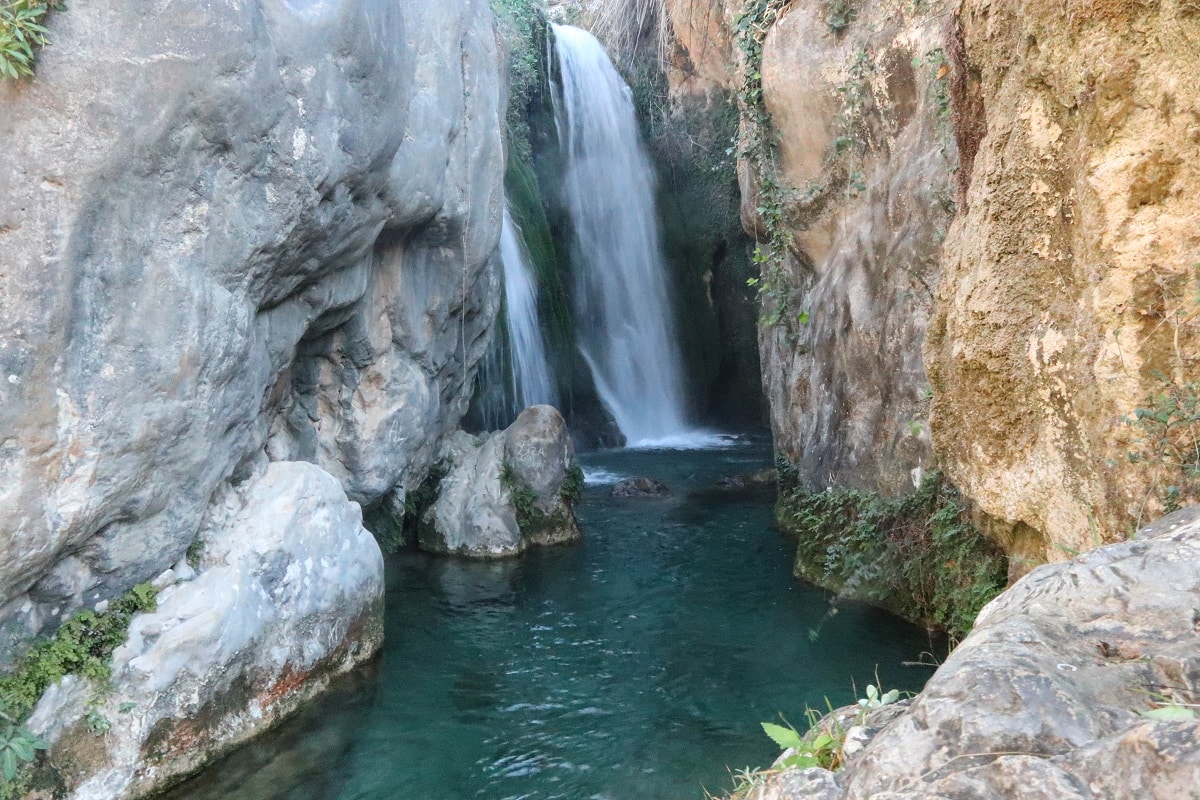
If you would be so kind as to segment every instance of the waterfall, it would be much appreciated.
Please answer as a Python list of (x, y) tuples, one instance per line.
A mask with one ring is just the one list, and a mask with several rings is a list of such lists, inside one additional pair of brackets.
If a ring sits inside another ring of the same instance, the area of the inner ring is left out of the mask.
[(576, 235), (576, 325), (580, 350), (592, 371), (598, 394), (631, 446), (686, 443), (692, 437), (685, 422), (681, 370), (660, 245), (652, 169), (640, 141), (631, 93), (598, 41), (590, 33), (574, 27), (555, 25), (553, 29), (562, 79), (562, 94), (557, 103), (560, 139), (567, 158), (563, 189)]
[(529, 254), (520, 230), (506, 206), (504, 213), (500, 247), (504, 278), (506, 321), (512, 380), (512, 396), (517, 413), (529, 406), (538, 404), (559, 405), (549, 366), (538, 316), (536, 284), (532, 273)]
[(478, 402), (483, 424), (489, 430), (499, 430), (508, 426), (523, 409), (536, 404), (558, 405), (558, 398), (548, 361), (537, 308), (537, 288), (528, 251), (521, 230), (505, 205), (500, 244), (500, 252), (504, 283), (504, 332), (493, 341), (479, 366)]

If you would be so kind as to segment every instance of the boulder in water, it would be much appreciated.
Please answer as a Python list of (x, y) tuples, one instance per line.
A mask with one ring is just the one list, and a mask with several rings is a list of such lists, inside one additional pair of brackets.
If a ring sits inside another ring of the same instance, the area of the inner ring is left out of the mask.
[(564, 420), (555, 408), (545, 405), (529, 407), (503, 432), (477, 437), (459, 431), (445, 440), (438, 457), (444, 473), (436, 500), (421, 519), (419, 540), (422, 550), (483, 558), (515, 556), (529, 546), (565, 543), (581, 537), (571, 509), (582, 487), (582, 472), (574, 460), (574, 453)]
[(611, 496), (621, 498), (650, 497), (664, 497), (670, 495), (670, 489), (663, 483), (655, 479), (643, 476), (639, 476), (622, 480), (615, 484), (611, 491)]
[(315, 465), (301, 462), (278, 462), (256, 468), (257, 475), (221, 496), (200, 536), (205, 546), (194, 570), (184, 560), (158, 577), (157, 609), (133, 617), (127, 640), (112, 654), (112, 675), (100, 692), (90, 680), (72, 675), (51, 686), (37, 706), (27, 726), (50, 744), (49, 758), (38, 780), (59, 785), (72, 800), (104, 800), (146, 796), (195, 770), (287, 716), (326, 687), (332, 678), (370, 659), (383, 639), (383, 558), (374, 537), (362, 527), (359, 505), (350, 501), (336, 479)]

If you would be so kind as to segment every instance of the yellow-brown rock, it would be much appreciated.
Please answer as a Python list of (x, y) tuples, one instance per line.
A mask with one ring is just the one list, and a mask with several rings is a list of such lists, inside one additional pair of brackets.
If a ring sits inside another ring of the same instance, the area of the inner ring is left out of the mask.
[(1198, 379), (1197, 270), (1200, 263), (1200, 82), (1200, 6), (1187, 2), (998, 2), (964, 1), (953, 43), (956, 128), (966, 137), (960, 181), (965, 201), (948, 235), (938, 299), (924, 355), (934, 391), (932, 430), (941, 462), (952, 480), (993, 519), (1010, 552), (1033, 562), (1060, 559), (1118, 537), (1162, 510), (1167, 485), (1187, 483), (1157, 456), (1144, 431), (1124, 421), (1151, 396)]

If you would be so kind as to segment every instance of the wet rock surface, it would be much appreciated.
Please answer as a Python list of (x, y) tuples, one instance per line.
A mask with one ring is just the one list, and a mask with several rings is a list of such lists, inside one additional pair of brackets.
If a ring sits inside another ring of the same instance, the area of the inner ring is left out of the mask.
[(1200, 797), (1200, 719), (1160, 720), (1142, 716), (1158, 707), (1192, 708), (1200, 696), (1200, 507), (1190, 507), (1141, 530), (1132, 541), (1100, 548), (1066, 563), (1038, 567), (983, 610), (973, 631), (951, 655), (912, 703), (848, 757), (845, 770), (836, 777), (837, 791), (831, 794), (826, 782), (809, 790), (787, 793), (782, 789), (794, 776), (780, 777), (780, 793), (762, 797), (915, 800), (923, 798), (1145, 798), (1165, 800)]

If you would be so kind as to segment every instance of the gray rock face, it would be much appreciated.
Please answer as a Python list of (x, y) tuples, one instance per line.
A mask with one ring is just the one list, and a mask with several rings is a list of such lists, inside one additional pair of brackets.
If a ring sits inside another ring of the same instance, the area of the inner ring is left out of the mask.
[(516, 556), (531, 545), (552, 545), (577, 540), (580, 536), (571, 507), (572, 499), (562, 491), (574, 462), (574, 451), (562, 416), (551, 406), (535, 406), (524, 410), (507, 430), (480, 438), (461, 432), (448, 436), (439, 454), (438, 465), (445, 471), (436, 501), (426, 512), (420, 524), (419, 543), (424, 550), (480, 558)]
[(1098, 549), (1067, 563), (1039, 567), (982, 610), (974, 632), (956, 649), (912, 704), (848, 759), (839, 793), (800, 794), (796, 797), (905, 800), (932, 798), (1003, 798), (1100, 800), (1105, 797), (1174, 800), (1200, 797), (1200, 719), (1154, 720), (1141, 716), (1163, 700), (1196, 705), (1200, 696), (1200, 507), (1191, 506), (1139, 532), (1135, 540)]
[(505, 432), (505, 459), (515, 479), (521, 481), (534, 491), (539, 502), (550, 504), (555, 499), (574, 460), (574, 451), (563, 416), (550, 405), (537, 405), (523, 410)]
[(458, 431), (445, 439), (438, 456), (438, 463), (446, 472), (439, 485), (437, 500), (425, 513), (420, 523), (419, 546), (426, 551), (483, 558), (512, 556), (521, 553), (523, 545), (515, 511), (501, 482), (503, 465), (504, 439), (502, 433), (480, 438)]
[(279, 2), (184, 2), (151, 16), (138, 4), (98, 0), (55, 14), (36, 80), (0, 86), (0, 404), (0, 657), (19, 639), (54, 626), (62, 614), (120, 593), (178, 561), (232, 481), (242, 480), (265, 449), (272, 461), (309, 460), (335, 476), (351, 499), (365, 504), (423, 477), (441, 436), (459, 420), (499, 297), (491, 259), (499, 233), (503, 164), (501, 94), (495, 36), (486, 0)]
[[(922, 12), (898, 15), (888, 3), (856, 4), (856, 17), (844, 33), (831, 36), (822, 3), (793, 3), (767, 36), (761, 69), (764, 101), (780, 138), (780, 179), (793, 191), (786, 213), (796, 255), (780, 271), (789, 306), (779, 323), (759, 326), (759, 345), (776, 453), (795, 466), (801, 481), (812, 490), (850, 486), (896, 496), (912, 492), (933, 462), (922, 351), (938, 275), (941, 241), (952, 215), (956, 148), (937, 94), (945, 91), (935, 68), (925, 63), (927, 54), (943, 46), (948, 4), (924, 2)], [(743, 219), (760, 228), (758, 190), (743, 181)], [(845, 149), (843, 135), (855, 143)]]
[[(161, 575), (158, 611), (134, 617), (128, 642), (115, 651), (112, 687), (94, 709), (95, 688), (86, 681), (70, 676), (47, 692), (32, 716), (29, 726), (53, 744), (48, 761), (73, 800), (115, 800), (143, 796), (192, 771), (286, 715), (326, 685), (331, 678), (371, 657), (382, 641), (383, 559), (375, 539), (361, 526), (361, 512), (332, 477), (311, 463), (281, 462), (266, 465), (238, 491), (227, 493), (203, 534), (206, 549), (197, 574), (183, 563)], [(107, 718), (113, 725), (102, 738), (87, 730), (89, 711)]]

